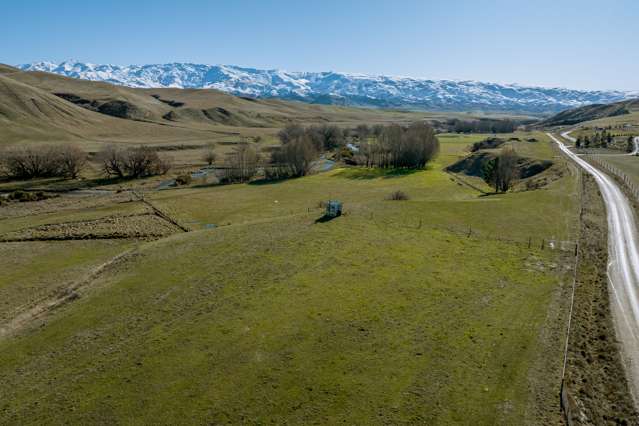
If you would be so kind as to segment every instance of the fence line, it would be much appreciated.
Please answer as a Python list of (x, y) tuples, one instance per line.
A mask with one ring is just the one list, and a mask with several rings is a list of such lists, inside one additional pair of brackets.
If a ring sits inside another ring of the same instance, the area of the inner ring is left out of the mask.
[[(574, 404), (565, 380), (568, 361), (568, 355), (574, 305), (576, 285), (579, 263), (579, 239), (581, 238), (583, 214), (583, 201), (580, 196), (579, 226), (578, 239), (575, 248), (575, 258), (569, 311), (567, 325), (566, 337), (564, 349), (563, 363), (561, 376), (560, 395), (560, 405), (566, 422), (568, 426), (574, 425)], [(578, 175), (579, 185), (581, 189), (581, 196), (583, 196), (584, 187), (583, 172), (579, 168)]]
[(629, 176), (624, 172), (617, 167), (612, 165), (598, 156), (592, 155), (586, 155), (583, 157), (590, 162), (598, 166), (602, 169), (610, 174), (623, 184), (628, 191), (633, 197), (635, 202), (639, 202), (639, 186), (634, 179)]

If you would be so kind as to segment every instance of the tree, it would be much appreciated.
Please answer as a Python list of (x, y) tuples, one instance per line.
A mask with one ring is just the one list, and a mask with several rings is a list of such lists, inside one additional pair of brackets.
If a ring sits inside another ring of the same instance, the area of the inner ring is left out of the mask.
[(368, 125), (364, 124), (359, 124), (356, 128), (355, 132), (360, 142), (366, 141), (366, 140), (369, 136), (371, 134), (371, 130)]
[(380, 136), (384, 129), (384, 126), (380, 124), (378, 124), (373, 126), (372, 131), (373, 135), (377, 138)]
[(87, 153), (75, 145), (64, 145), (56, 150), (56, 155), (59, 169), (61, 174), (72, 179), (76, 179), (81, 171), (86, 166), (87, 160)]
[(577, 149), (580, 149), (582, 145), (582, 138), (580, 135), (576, 140), (575, 145)]
[(235, 182), (246, 182), (256, 175), (259, 158), (259, 155), (254, 147), (247, 143), (241, 143), (234, 147), (231, 153), (227, 155), (227, 167), (225, 170), (225, 176), (228, 181)]
[(305, 131), (303, 127), (298, 124), (290, 124), (278, 132), (278, 136), (282, 144), (285, 144), (303, 135)]
[(124, 164), (124, 150), (113, 145), (108, 145), (98, 154), (104, 174), (120, 178), (124, 177), (125, 173)]
[(627, 140), (626, 151), (629, 152), (633, 152), (634, 150), (634, 138), (633, 136), (629, 136)]
[(161, 158), (157, 152), (150, 147), (144, 146), (124, 148), (116, 147), (112, 145), (106, 147), (97, 155), (101, 162), (103, 171), (106, 175), (121, 178), (125, 177), (136, 178), (154, 175), (165, 174), (171, 167), (170, 162), (166, 159)]
[(211, 143), (207, 144), (207, 145), (203, 154), (203, 160), (210, 166), (213, 164), (216, 158), (215, 148), (215, 144), (211, 142)]
[(482, 174), (485, 181), (494, 187), (496, 192), (507, 192), (514, 184), (517, 178), (517, 166), (518, 156), (512, 148), (506, 148), (501, 151), (501, 153), (485, 164), (482, 170)]
[(312, 163), (317, 157), (318, 152), (308, 135), (304, 135), (274, 150), (271, 157), (271, 166), (268, 170), (268, 177), (273, 178), (297, 177), (306, 175), (310, 170)]

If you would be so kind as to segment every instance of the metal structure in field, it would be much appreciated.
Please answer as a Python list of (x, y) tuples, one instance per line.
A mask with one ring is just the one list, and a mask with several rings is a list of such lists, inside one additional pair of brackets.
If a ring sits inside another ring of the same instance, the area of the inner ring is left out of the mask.
[(326, 207), (326, 211), (325, 216), (328, 217), (334, 218), (335, 217), (341, 216), (342, 212), (342, 204), (340, 201), (334, 200), (329, 200)]

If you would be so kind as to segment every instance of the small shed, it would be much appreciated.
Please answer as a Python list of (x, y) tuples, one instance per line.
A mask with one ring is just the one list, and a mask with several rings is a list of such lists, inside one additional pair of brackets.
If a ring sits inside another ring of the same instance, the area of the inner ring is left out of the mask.
[(326, 207), (326, 211), (325, 216), (328, 217), (332, 218), (336, 217), (341, 216), (342, 212), (342, 204), (340, 201), (334, 200), (329, 200)]

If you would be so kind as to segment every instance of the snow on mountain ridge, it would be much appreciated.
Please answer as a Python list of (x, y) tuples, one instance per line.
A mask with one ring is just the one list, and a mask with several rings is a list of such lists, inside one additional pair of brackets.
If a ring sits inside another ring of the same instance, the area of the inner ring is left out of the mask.
[(265, 70), (228, 65), (209, 65), (189, 63), (178, 63), (122, 66), (107, 64), (93, 64), (70, 60), (58, 64), (43, 61), (17, 66), (26, 71), (46, 71), (71, 77), (111, 83), (140, 88), (211, 88), (242, 96), (283, 98), (322, 103), (333, 103), (371, 107), (465, 110), (477, 108), (492, 110), (531, 112), (549, 112), (594, 103), (607, 103), (629, 98), (632, 94), (619, 91), (586, 91), (557, 88), (532, 87), (515, 84), (502, 84), (473, 81), (438, 80), (333, 72), (291, 72), (277, 69)]

